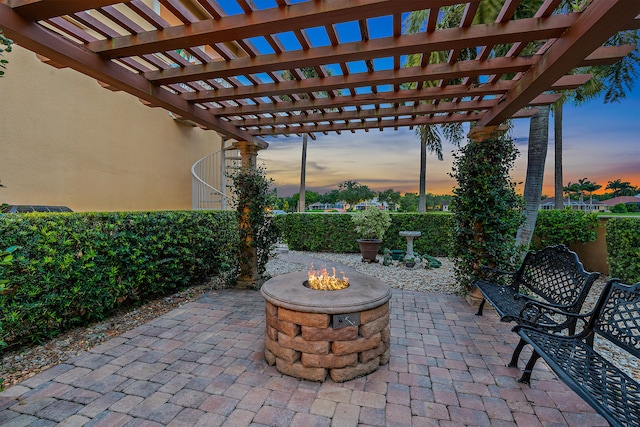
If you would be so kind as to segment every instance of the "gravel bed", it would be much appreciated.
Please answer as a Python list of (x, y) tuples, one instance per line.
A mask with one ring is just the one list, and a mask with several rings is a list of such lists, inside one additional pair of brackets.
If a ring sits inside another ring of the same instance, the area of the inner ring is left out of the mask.
[[(447, 294), (457, 294), (453, 273), (453, 264), (448, 258), (437, 258), (443, 265), (438, 268), (427, 269), (420, 265), (410, 268), (405, 267), (403, 262), (393, 261), (392, 265), (384, 266), (382, 262), (374, 263), (362, 262), (361, 256), (357, 254), (314, 253), (307, 252), (290, 251), (277, 256), (268, 263), (267, 272), (270, 276), (274, 276), (294, 271), (309, 271), (310, 264), (291, 262), (286, 258), (311, 257), (340, 263), (352, 268), (361, 273), (378, 278), (393, 288), (426, 292), (437, 292)], [(379, 256), (380, 262), (383, 257)], [(321, 267), (316, 264), (316, 268)]]
[[(69, 331), (40, 345), (28, 346), (12, 349), (5, 349), (1, 358), (0, 377), (5, 379), (5, 388), (33, 376), (50, 367), (63, 362), (109, 339), (143, 324), (173, 309), (196, 299), (205, 293), (224, 287), (224, 279), (218, 278), (208, 283), (190, 288), (172, 295), (152, 301), (129, 311), (121, 311), (105, 321)], [(310, 268), (308, 262), (299, 262), (295, 260), (313, 257), (343, 264), (358, 271), (375, 277), (387, 283), (390, 287), (400, 289), (451, 294), (458, 293), (454, 282), (453, 263), (446, 258), (437, 258), (443, 263), (440, 268), (426, 269), (419, 266), (409, 269), (397, 261), (392, 266), (384, 266), (380, 263), (369, 264), (362, 262), (359, 254), (341, 254), (297, 252), (283, 250), (281, 254), (273, 258), (267, 265), (267, 274), (273, 276), (294, 271), (306, 271)], [(640, 380), (640, 366), (639, 361), (620, 352), (613, 348), (604, 347), (602, 350), (634, 377)], [(606, 279), (600, 279), (594, 286), (585, 307), (593, 305)]]

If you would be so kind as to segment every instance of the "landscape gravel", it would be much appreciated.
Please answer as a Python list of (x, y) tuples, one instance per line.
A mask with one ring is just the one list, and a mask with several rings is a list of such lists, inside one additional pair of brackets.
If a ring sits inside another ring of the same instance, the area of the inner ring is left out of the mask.
[[(215, 278), (209, 282), (147, 303), (137, 308), (120, 311), (105, 321), (69, 331), (41, 344), (7, 349), (2, 353), (0, 372), (0, 378), (4, 378), (5, 387), (13, 385), (57, 364), (62, 363), (88, 349), (129, 330), (133, 329), (175, 308), (197, 299), (207, 292), (224, 287), (226, 282), (224, 278)], [(380, 279), (393, 288), (426, 292), (453, 294), (458, 292), (454, 279), (453, 264), (448, 258), (437, 258), (443, 265), (439, 268), (426, 269), (420, 266), (409, 269), (398, 261), (387, 267), (379, 263), (363, 263), (359, 254), (339, 254), (290, 251), (280, 246), (279, 253), (267, 263), (267, 275), (274, 276), (294, 271), (308, 271), (311, 262), (330, 265), (343, 266)], [(603, 351), (634, 377), (640, 380), (640, 366), (639, 361), (613, 348), (604, 347)], [(606, 280), (600, 278), (593, 287), (585, 307), (593, 306)]]

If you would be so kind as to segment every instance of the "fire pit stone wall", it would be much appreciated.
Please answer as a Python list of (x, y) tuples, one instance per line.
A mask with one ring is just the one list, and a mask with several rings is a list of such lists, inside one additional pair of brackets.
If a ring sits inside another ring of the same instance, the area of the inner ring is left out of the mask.
[[(390, 355), (389, 302), (391, 292), (385, 284), (369, 276), (355, 277), (351, 274), (349, 288), (338, 291), (315, 291), (301, 286), (305, 276), (298, 273), (292, 273), (269, 280), (261, 289), (266, 302), (265, 360), (282, 374), (314, 381), (324, 381), (329, 375), (334, 382), (342, 382), (365, 375), (388, 363)], [(336, 314), (359, 319), (355, 325), (334, 327), (333, 322)]]

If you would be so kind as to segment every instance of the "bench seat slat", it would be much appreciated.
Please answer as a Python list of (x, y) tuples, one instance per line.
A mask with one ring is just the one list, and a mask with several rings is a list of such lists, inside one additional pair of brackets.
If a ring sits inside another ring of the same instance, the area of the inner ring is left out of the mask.
[(531, 309), (523, 311), (523, 309), (529, 300), (526, 298), (516, 298), (521, 295), (515, 291), (513, 287), (501, 285), (486, 281), (478, 280), (474, 284), (480, 291), (485, 299), (491, 303), (500, 317), (500, 321), (507, 322), (515, 321), (524, 324), (532, 324), (534, 319), (536, 324), (545, 326), (551, 329), (555, 329), (555, 327), (562, 324), (554, 319), (546, 315), (538, 316), (540, 311)]

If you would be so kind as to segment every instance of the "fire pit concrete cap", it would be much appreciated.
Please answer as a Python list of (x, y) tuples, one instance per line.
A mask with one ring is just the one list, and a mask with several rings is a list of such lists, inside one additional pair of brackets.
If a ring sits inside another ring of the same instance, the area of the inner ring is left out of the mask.
[(348, 272), (350, 286), (344, 290), (326, 291), (314, 290), (304, 286), (303, 282), (307, 280), (307, 272), (300, 271), (277, 276), (267, 281), (261, 288), (262, 296), (274, 305), (297, 311), (311, 313), (337, 314), (357, 312), (377, 307), (387, 302), (391, 297), (391, 292), (389, 287), (378, 279), (352, 271)]

